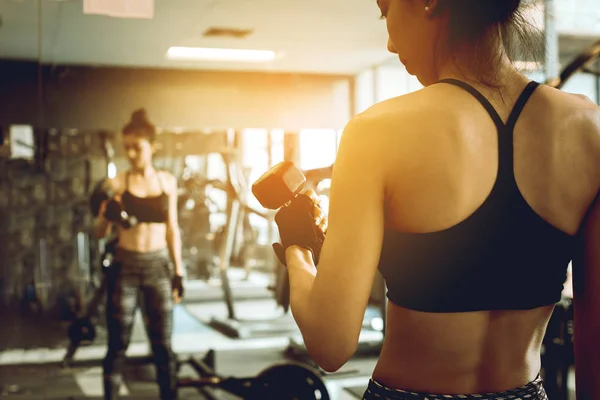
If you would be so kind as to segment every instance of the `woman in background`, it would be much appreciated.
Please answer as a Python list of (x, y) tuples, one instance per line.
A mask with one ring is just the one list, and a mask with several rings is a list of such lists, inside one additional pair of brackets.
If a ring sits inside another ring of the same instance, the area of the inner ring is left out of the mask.
[[(156, 134), (155, 128), (143, 109), (134, 112), (129, 123), (123, 128), (123, 140), (126, 154), (131, 166), (129, 170), (118, 173), (114, 179), (108, 180), (108, 189), (114, 193), (114, 197), (103, 204), (96, 222), (96, 235), (103, 238), (110, 230), (112, 225), (116, 225), (118, 232), (118, 244), (114, 262), (108, 272), (107, 301), (108, 350), (103, 363), (105, 399), (117, 399), (121, 382), (126, 351), (129, 344), (139, 297), (141, 297), (147, 330), (156, 366), (157, 381), (161, 400), (172, 400), (177, 398), (176, 381), (176, 358), (171, 346), (173, 304), (178, 303), (183, 295), (181, 252), (181, 242), (177, 213), (177, 180), (170, 172), (156, 170), (152, 164)], [(170, 261), (174, 263), (175, 274), (171, 274), (169, 266)], [(124, 211), (129, 216), (126, 224), (120, 211)]]

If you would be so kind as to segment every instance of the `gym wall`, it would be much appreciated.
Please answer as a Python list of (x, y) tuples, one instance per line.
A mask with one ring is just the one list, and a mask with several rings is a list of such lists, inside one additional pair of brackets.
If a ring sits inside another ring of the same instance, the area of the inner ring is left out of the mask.
[(264, 128), (295, 130), (306, 128), (339, 129), (345, 125), (351, 113), (350, 100), (351, 76), (337, 76), (289, 74), (119, 68), (47, 66), (43, 68), (41, 91), (38, 85), (38, 69), (36, 63), (14, 62), (0, 62), (0, 95), (4, 100), (0, 115), (0, 124), (21, 123), (47, 127), (89, 129), (120, 129), (127, 121), (132, 111), (140, 107), (146, 108), (152, 121), (158, 126), (165, 128), (183, 127), (187, 129)]

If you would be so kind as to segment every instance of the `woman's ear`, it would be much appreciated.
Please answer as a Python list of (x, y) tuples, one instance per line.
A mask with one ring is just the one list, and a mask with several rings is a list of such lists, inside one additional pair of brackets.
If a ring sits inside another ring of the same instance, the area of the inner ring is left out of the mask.
[(437, 11), (439, 4), (438, 0), (425, 0), (425, 2), (424, 9), (427, 15), (431, 15), (435, 13)]

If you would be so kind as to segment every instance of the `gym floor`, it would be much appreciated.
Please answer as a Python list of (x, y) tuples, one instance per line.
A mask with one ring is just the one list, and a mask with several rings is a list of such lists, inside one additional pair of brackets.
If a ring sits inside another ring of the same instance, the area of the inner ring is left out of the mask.
[[(102, 371), (100, 365), (64, 369), (59, 366), (5, 366), (0, 368), (0, 380), (4, 383), (0, 398), (33, 400), (50, 399), (100, 399), (102, 395)], [(262, 349), (258, 350), (231, 351), (218, 351), (216, 362), (219, 373), (228, 376), (236, 376), (243, 377), (256, 375), (263, 369), (275, 363), (283, 361), (282, 349)], [(362, 360), (353, 360), (344, 367), (347, 373), (325, 379), (331, 399), (343, 400), (359, 399), (365, 389), (369, 375), (375, 364), (375, 359), (366, 359)], [(154, 370), (151, 364), (143, 365), (128, 365), (125, 371), (125, 379), (121, 391), (124, 399), (148, 399), (157, 398), (157, 390), (154, 381)], [(180, 390), (180, 399), (204, 399), (205, 397), (192, 388)], [(233, 400), (238, 398), (219, 391), (214, 393), (218, 399)], [(194, 377), (193, 372), (184, 366), (180, 372), (181, 377)]]
[[(291, 361), (284, 353), (291, 339), (298, 340), (298, 332), (290, 315), (282, 315), (264, 289), (264, 278), (259, 274), (254, 275), (248, 281), (234, 278), (232, 288), (238, 299), (243, 298), (235, 303), (237, 316), (255, 319), (276, 319), (278, 326), (288, 326), (288, 331), (261, 334), (254, 338), (238, 339), (228, 337), (211, 327), (210, 322), (213, 318), (225, 318), (227, 314), (226, 306), (221, 299), (218, 285), (198, 281), (190, 284), (186, 303), (175, 306), (173, 346), (181, 361), (190, 356), (202, 356), (210, 348), (216, 350), (216, 371), (221, 376), (247, 377), (254, 376), (266, 367), (284, 361)], [(102, 374), (101, 361), (106, 350), (106, 332), (99, 325), (97, 337), (93, 344), (78, 349), (71, 367), (65, 368), (61, 365), (68, 343), (66, 336), (67, 322), (42, 323), (40, 319), (4, 316), (4, 322), (0, 334), (0, 398), (36, 400), (49, 399), (100, 399), (102, 395)], [(131, 361), (126, 370), (122, 393), (124, 399), (148, 399), (157, 398), (157, 389), (154, 380), (154, 369), (153, 364), (138, 362), (150, 353), (141, 315), (138, 311), (128, 352)], [(332, 400), (348, 400), (361, 398), (376, 362), (376, 358), (373, 354), (366, 356), (357, 356), (337, 373), (326, 376), (324, 380)], [(205, 399), (197, 390), (185, 388), (180, 391), (181, 399)], [(179, 377), (193, 377), (197, 376), (190, 366), (182, 365)], [(373, 331), (364, 333), (365, 340), (377, 340), (381, 334)], [(227, 400), (237, 398), (220, 391), (213, 392), (217, 398)]]
[[(216, 351), (215, 369), (220, 376), (251, 377), (273, 364), (291, 360), (285, 353), (291, 341), (300, 341), (299, 332), (290, 314), (285, 315), (277, 308), (270, 292), (265, 289), (268, 284), (268, 276), (255, 272), (246, 279), (242, 270), (231, 269), (230, 274), (232, 291), (237, 300), (234, 305), (237, 317), (242, 319), (274, 321), (269, 325), (279, 329), (269, 332), (262, 332), (250, 338), (231, 338), (213, 328), (212, 319), (226, 320), (227, 310), (218, 281), (194, 281), (188, 283), (185, 303), (176, 306), (174, 312), (173, 348), (182, 362), (191, 356), (201, 358), (210, 348)], [(45, 322), (33, 317), (3, 315), (3, 325), (0, 331), (0, 398), (28, 400), (63, 399), (102, 399), (102, 374), (101, 361), (106, 351), (106, 332), (101, 325), (97, 327), (97, 336), (93, 344), (77, 349), (72, 367), (63, 367), (62, 363), (68, 344), (66, 333), (68, 322)], [(154, 366), (147, 361), (149, 348), (141, 314), (137, 312), (128, 353), (130, 361), (125, 370), (124, 383), (121, 389), (122, 399), (157, 399), (157, 389), (154, 379)], [(361, 398), (377, 360), (377, 354), (368, 348), (335, 373), (323, 377), (332, 400), (353, 400)], [(197, 390), (185, 388), (180, 391), (180, 399), (206, 399)], [(366, 343), (378, 342), (382, 333), (366, 329), (360, 339)], [(191, 368), (184, 364), (179, 373), (180, 378), (198, 376)], [(232, 400), (238, 398), (221, 391), (214, 391), (212, 395), (219, 399)], [(574, 389), (574, 375), (571, 371), (568, 387)], [(374, 310), (368, 310), (365, 320), (369, 320), (369, 313), (376, 315)], [(569, 400), (575, 400), (574, 390), (570, 391)]]

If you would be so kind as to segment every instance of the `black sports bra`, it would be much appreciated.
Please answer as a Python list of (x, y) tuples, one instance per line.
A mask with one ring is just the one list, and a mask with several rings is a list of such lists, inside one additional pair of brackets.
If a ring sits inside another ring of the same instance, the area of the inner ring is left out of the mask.
[(461, 81), (447, 79), (440, 82), (458, 86), (472, 94), (489, 113), (498, 130), (499, 162), (497, 178), (489, 196), (473, 214), (458, 224), (442, 231), (422, 234), (407, 233), (390, 230), (385, 231), (379, 267), (388, 287), (387, 297), (396, 305), (417, 311), (443, 313), (495, 310), (525, 310), (553, 304), (560, 300), (568, 265), (573, 256), (575, 238), (559, 230), (541, 218), (527, 203), (518, 189), (513, 172), (513, 132), (516, 122), (526, 103), (539, 84), (532, 81), (522, 93), (505, 125), (489, 101), (473, 87)]
[(122, 196), (122, 200), (125, 210), (128, 214), (133, 215), (138, 219), (138, 222), (147, 223), (166, 223), (168, 219), (168, 213), (169, 201), (168, 196), (164, 191), (160, 178), (157, 171), (157, 178), (162, 191), (158, 196), (144, 197), (138, 197), (132, 194), (129, 190), (129, 171), (126, 174), (126, 187)]

